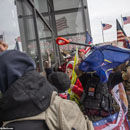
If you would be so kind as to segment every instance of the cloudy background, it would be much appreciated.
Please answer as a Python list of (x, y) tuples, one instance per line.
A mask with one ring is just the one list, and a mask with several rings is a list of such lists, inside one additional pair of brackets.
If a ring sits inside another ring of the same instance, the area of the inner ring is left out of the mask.
[[(103, 41), (102, 39), (101, 22), (102, 20), (102, 23), (107, 23), (112, 25), (112, 28), (108, 30), (104, 31), (104, 38), (106, 42), (108, 41), (112, 41), (117, 39), (116, 30), (116, 18), (118, 19), (121, 24), (121, 15), (124, 16), (130, 16), (130, 0), (88, 0), (89, 13), (90, 17), (91, 29), (94, 42), (95, 43), (101, 43)], [(127, 35), (130, 36), (130, 24), (128, 24), (124, 26), (124, 29)]]
[[(92, 35), (94, 43), (102, 43), (102, 37), (101, 24), (101, 20), (103, 23), (107, 23), (112, 25), (112, 28), (108, 30), (104, 31), (105, 42), (110, 41), (116, 40), (116, 17), (121, 23), (121, 15), (124, 16), (130, 16), (130, 0), (88, 0), (88, 4), (89, 10), (90, 20)], [(18, 22), (17, 18), (16, 7), (14, 3), (14, 0), (0, 0), (0, 34), (4, 33), (6, 41), (9, 45), (9, 48), (14, 48), (15, 44), (15, 38), (19, 36), (19, 31)], [(128, 24), (124, 26), (124, 29), (127, 35), (130, 36), (130, 24)]]

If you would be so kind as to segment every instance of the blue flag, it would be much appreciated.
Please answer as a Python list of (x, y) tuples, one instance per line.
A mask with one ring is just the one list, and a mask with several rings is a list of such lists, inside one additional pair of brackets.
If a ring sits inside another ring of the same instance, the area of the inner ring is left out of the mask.
[(101, 82), (107, 82), (107, 81), (109, 77), (109, 75), (113, 69), (114, 68), (115, 68), (121, 64), (127, 61), (128, 60), (130, 60), (130, 50), (126, 49), (119, 48), (114, 46), (108, 45), (104, 45), (106, 46), (102, 46), (94, 47), (88, 56), (80, 63), (79, 68), (81, 70), (84, 72), (92, 73), (96, 73), (100, 78)]
[(92, 37), (91, 36), (88, 32), (87, 30), (86, 35), (86, 39), (85, 43), (87, 44), (91, 44), (93, 41)]

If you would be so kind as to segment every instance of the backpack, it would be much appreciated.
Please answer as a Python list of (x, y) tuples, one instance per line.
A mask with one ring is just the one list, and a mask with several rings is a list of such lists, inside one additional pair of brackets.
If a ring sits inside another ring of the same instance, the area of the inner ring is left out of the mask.
[(72, 101), (64, 99), (58, 96), (56, 92), (53, 92), (50, 105), (47, 110), (43, 112), (38, 115), (30, 117), (19, 119), (14, 120), (6, 122), (3, 122), (3, 126), (7, 125), (9, 123), (16, 121), (34, 120), (45, 120), (45, 121), (47, 125), (50, 130), (94, 130), (92, 123), (88, 118), (88, 117), (83, 115), (83, 114), (76, 103)]
[(83, 108), (84, 110), (82, 111), (86, 111), (88, 114), (86, 115), (89, 115), (89, 110), (95, 110), (99, 111), (97, 114), (97, 116), (103, 116), (100, 112), (103, 111), (108, 112), (106, 113), (110, 113), (113, 109), (112, 104), (113, 100), (111, 94), (109, 92), (108, 88), (107, 83), (102, 83), (100, 82), (100, 78), (98, 76), (94, 75), (91, 76), (90, 74), (90, 76), (87, 80), (87, 82), (86, 80), (87, 84), (85, 90), (85, 98), (82, 104), (83, 104)]

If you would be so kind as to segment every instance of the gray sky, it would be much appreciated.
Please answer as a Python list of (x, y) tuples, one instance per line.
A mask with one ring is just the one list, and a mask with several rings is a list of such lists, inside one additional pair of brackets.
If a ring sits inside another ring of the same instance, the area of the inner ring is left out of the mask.
[[(104, 31), (104, 35), (106, 43), (108, 41), (116, 40), (117, 39), (116, 30), (116, 18), (118, 19), (121, 24), (121, 15), (124, 16), (130, 16), (130, 0), (88, 0), (89, 11), (91, 27), (92, 34), (94, 42), (95, 43), (101, 43), (103, 41), (102, 39), (101, 22), (102, 20), (102, 23), (107, 23), (112, 25), (112, 28), (108, 30)], [(124, 26), (124, 29), (128, 37), (129, 35), (130, 37), (130, 24), (128, 24)]]

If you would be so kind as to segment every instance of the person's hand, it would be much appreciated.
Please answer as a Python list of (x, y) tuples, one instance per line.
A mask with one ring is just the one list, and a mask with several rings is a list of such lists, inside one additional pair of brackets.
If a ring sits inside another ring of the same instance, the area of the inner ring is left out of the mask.
[(8, 49), (8, 45), (2, 41), (0, 41), (0, 52), (2, 52)]
[(130, 80), (130, 66), (128, 67), (126, 72), (124, 71), (122, 71), (122, 76), (123, 80), (128, 80), (126, 81)]
[(129, 80), (130, 78), (130, 65), (127, 69), (127, 76)]
[(72, 89), (74, 85), (71, 84), (70, 87), (70, 89)]
[(83, 72), (80, 70), (79, 69), (79, 65), (81, 63), (76, 64), (74, 69), (76, 74), (77, 74), (78, 77), (82, 76)]
[(48, 56), (50, 56), (50, 52), (48, 48), (46, 51), (46, 52)]

